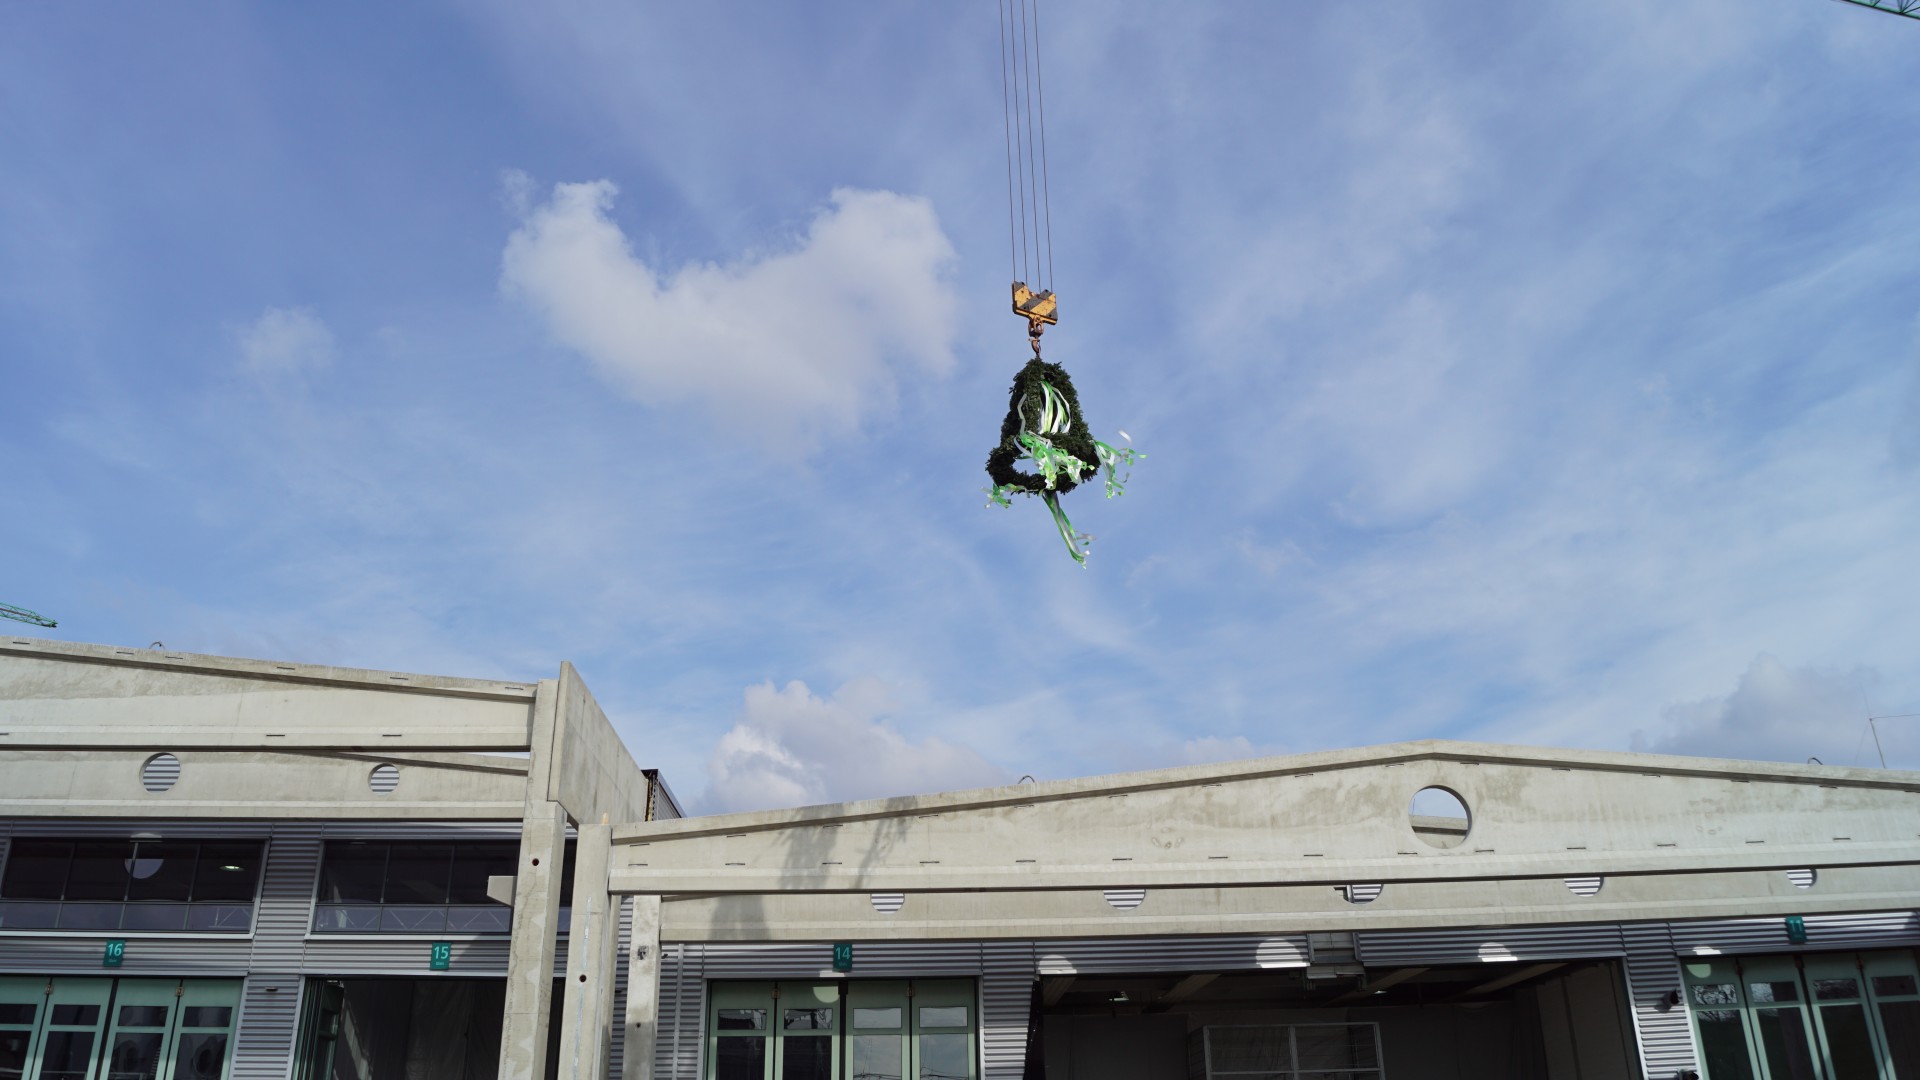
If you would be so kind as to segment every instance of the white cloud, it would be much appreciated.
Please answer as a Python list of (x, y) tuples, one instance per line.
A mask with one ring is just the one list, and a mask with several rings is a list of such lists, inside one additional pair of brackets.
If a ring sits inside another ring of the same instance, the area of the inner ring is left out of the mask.
[(793, 681), (778, 690), (769, 682), (746, 689), (743, 717), (722, 736), (709, 762), (708, 810), (734, 811), (962, 789), (1008, 782), (1008, 774), (973, 751), (930, 736), (914, 741), (881, 719), (897, 707), (887, 686), (874, 679), (855, 679), (827, 698), (816, 697), (803, 682)]
[(1665, 710), (1667, 733), (1654, 735), (1635, 730), (1631, 738), (1632, 750), (1711, 757), (1804, 762), (1815, 755), (1829, 765), (1870, 765), (1878, 762), (1856, 759), (1864, 732), (1866, 701), (1862, 691), (1873, 683), (1869, 672), (1808, 667), (1790, 668), (1770, 654), (1762, 654), (1753, 661), (1731, 694), (1672, 705)]
[[(904, 363), (940, 374), (951, 366), (957, 300), (945, 277), (956, 256), (928, 200), (881, 191), (837, 190), (796, 241), (778, 250), (752, 252), (727, 265), (690, 264), (669, 271), (655, 268), (635, 255), (626, 235), (610, 215), (617, 187), (603, 181), (557, 184), (549, 201), (527, 208), (503, 255), (502, 286), (544, 314), (555, 338), (589, 358), (603, 377), (648, 405), (699, 401), (729, 427), (762, 427), (774, 438), (845, 430), (893, 395), (895, 369)], [(526, 198), (510, 184), (508, 201)]]
[(330, 366), (334, 353), (334, 339), (328, 328), (312, 310), (305, 308), (268, 308), (252, 323), (239, 329), (236, 334), (243, 370), (259, 379), (289, 378), (310, 374)]

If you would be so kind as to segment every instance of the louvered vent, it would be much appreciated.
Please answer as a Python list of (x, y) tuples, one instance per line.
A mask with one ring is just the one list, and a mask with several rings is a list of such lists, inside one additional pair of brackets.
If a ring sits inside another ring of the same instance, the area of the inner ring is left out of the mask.
[(1599, 876), (1571, 877), (1564, 880), (1568, 889), (1576, 895), (1584, 897), (1589, 897), (1595, 895), (1601, 890), (1604, 879)]
[(1105, 890), (1103, 895), (1107, 903), (1115, 909), (1124, 910), (1129, 910), (1137, 908), (1143, 903), (1146, 893), (1146, 889), (1118, 889), (1116, 890)]
[(882, 914), (892, 914), (897, 912), (904, 906), (904, 893), (875, 893), (870, 895), (870, 903), (875, 911)]
[(1817, 871), (1810, 869), (1794, 869), (1786, 872), (1789, 881), (1796, 887), (1802, 889), (1810, 889), (1817, 882)]
[(1345, 899), (1350, 903), (1358, 905), (1370, 903), (1379, 897), (1383, 890), (1383, 884), (1347, 884), (1339, 887)]
[(371, 771), (369, 777), (369, 786), (374, 793), (383, 795), (391, 793), (396, 790), (400, 779), (399, 771), (396, 766), (388, 763), (376, 765)]
[(149, 758), (144, 764), (141, 771), (142, 784), (146, 791), (153, 793), (165, 792), (175, 785), (180, 775), (181, 765), (177, 757), (168, 753), (160, 753)]

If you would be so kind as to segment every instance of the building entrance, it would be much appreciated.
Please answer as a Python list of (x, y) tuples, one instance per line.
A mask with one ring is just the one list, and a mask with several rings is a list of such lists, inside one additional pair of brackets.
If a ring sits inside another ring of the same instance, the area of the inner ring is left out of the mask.
[(718, 982), (710, 984), (706, 1080), (978, 1080), (976, 987), (973, 979), (840, 980), (836, 981)]
[(124, 979), (0, 976), (0, 1080), (222, 1080), (227, 1072), (240, 993), (239, 980), (167, 979)]
[(1920, 1080), (1920, 973), (1910, 952), (1882, 952), (1811, 955), (1721, 957), (1683, 961), (1688, 1000), (1708, 1080)]

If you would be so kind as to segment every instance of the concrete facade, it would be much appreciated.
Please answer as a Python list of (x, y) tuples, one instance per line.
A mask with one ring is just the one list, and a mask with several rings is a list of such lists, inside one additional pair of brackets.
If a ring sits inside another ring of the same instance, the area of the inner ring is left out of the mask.
[[(1904, 1043), (1920, 921), (1920, 774), (1431, 742), (770, 812), (679, 819), (658, 777), (638, 768), (571, 666), (534, 684), (448, 679), (70, 645), (0, 638), (0, 837), (261, 836), (269, 847), (252, 929), (243, 937), (129, 936), (125, 972), (236, 977), (245, 983), (232, 1074), (296, 1080), (299, 1020), (327, 976), (419, 974), (423, 938), (318, 934), (315, 878), (327, 839), (513, 837), (511, 930), (459, 941), (453, 971), (505, 980), (496, 1075), (717, 1080), (854, 1074), (854, 1056), (898, 1043), (896, 1068), (959, 1076), (942, 1056), (969, 1039), (968, 1079), (1275, 1075), (1341, 1054), (1347, 1079), (1458, 1076), (1575, 1078), (1737, 1076), (1784, 1075), (1766, 1054), (1804, 1053), (1806, 1076), (1920, 1077), (1920, 1041)], [(11, 932), (0, 920), (0, 972), (98, 972), (101, 933)], [(917, 991), (944, 1020), (861, 1036), (845, 1013), (898, 1016)], [(739, 1029), (741, 1020), (804, 999), (839, 1028)], [(1816, 1007), (1747, 995), (1837, 988), (1855, 970), (1859, 997)], [(141, 783), (156, 753), (177, 759), (178, 778), (157, 793)], [(1463, 805), (1458, 819), (1416, 808), (1436, 788)], [(1847, 1057), (1854, 1009), (1876, 1073)], [(1803, 1051), (1760, 1039), (1789, 1021), (1804, 1028)], [(376, 791), (374, 768), (397, 770), (398, 786)], [(573, 878), (561, 881), (569, 833), (576, 851)]]
[[(612, 946), (570, 951), (560, 903), (569, 833), (679, 811), (657, 774), (636, 765), (569, 664), (552, 679), (524, 682), (472, 680), (6, 638), (0, 640), (0, 849), (40, 840), (258, 841), (262, 847), (259, 889), (244, 934), (81, 932), (56, 928), (9, 929), (0, 897), (0, 972), (136, 979), (239, 980), (244, 989), (229, 1062), (234, 1075), (285, 1078), (294, 1068), (302, 1011), (315, 980), (364, 977), (496, 980), (505, 983), (496, 1075), (531, 1080), (553, 1059), (577, 1059), (579, 1048), (548, 1030), (557, 979), (604, 967)], [(498, 884), (511, 904), (511, 930), (321, 933), (316, 888), (327, 843), (502, 844), (518, 854)], [(603, 858), (587, 904), (603, 933), (607, 922)], [(122, 965), (104, 973), (99, 952), (109, 939), (126, 942)], [(577, 1075), (604, 1071), (609, 1048), (603, 1035)], [(429, 966), (435, 941), (451, 946), (444, 974)]]

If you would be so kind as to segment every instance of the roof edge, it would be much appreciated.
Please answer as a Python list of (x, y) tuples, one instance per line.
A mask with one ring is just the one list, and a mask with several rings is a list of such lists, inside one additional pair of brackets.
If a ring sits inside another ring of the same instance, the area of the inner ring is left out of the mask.
[(802, 824), (821, 824), (1052, 801), (1426, 760), (1435, 760), (1745, 780), (1920, 791), (1920, 772), (1808, 765), (1626, 752), (1554, 749), (1446, 740), (1420, 740), (1213, 764), (1196, 765), (921, 795), (892, 797), (776, 810), (751, 811), (616, 827), (615, 839), (694, 835), (710, 832), (770, 829)]
[(14, 656), (225, 677), (242, 677), (310, 685), (510, 701), (532, 701), (539, 680), (491, 680), (242, 658), (168, 650), (147, 649), (0, 635), (0, 657)]

